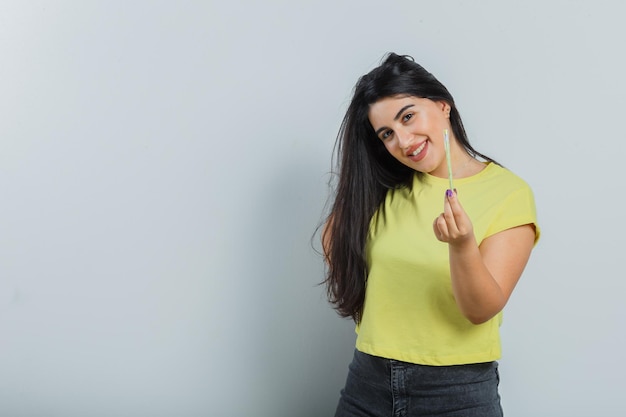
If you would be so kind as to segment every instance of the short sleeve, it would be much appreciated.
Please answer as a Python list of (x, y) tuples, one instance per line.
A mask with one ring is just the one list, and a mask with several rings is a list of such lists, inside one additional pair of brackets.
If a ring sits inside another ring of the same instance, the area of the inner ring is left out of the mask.
[(540, 228), (537, 221), (537, 217), (534, 196), (529, 186), (525, 185), (524, 187), (518, 189), (510, 194), (501, 202), (495, 215), (486, 232), (486, 237), (508, 229), (528, 224), (534, 225), (535, 230), (535, 244), (537, 243), (541, 234)]

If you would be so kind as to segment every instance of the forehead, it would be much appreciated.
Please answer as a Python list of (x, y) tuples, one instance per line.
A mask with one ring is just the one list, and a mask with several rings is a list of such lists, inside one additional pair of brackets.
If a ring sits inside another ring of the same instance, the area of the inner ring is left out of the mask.
[(435, 104), (432, 100), (413, 96), (394, 96), (381, 99), (370, 105), (368, 115), (370, 121), (375, 128), (379, 125), (385, 125), (393, 122), (400, 111), (407, 106), (411, 106), (410, 109), (415, 110), (431, 106)]

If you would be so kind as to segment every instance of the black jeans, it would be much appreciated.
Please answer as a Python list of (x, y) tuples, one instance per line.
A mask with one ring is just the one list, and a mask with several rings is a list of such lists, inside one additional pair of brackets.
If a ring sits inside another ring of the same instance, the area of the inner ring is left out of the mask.
[(355, 350), (355, 354), (350, 367), (345, 387), (342, 391), (335, 417), (415, 417), (419, 416), (458, 417), (502, 417), (502, 411), (498, 389), (499, 379), (497, 362), (448, 366), (425, 366), (376, 357)]

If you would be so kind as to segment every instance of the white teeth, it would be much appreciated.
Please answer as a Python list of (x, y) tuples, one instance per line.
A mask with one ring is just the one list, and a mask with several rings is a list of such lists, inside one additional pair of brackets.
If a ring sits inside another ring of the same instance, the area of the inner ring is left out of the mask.
[(416, 149), (411, 155), (411, 156), (415, 156), (421, 152), (424, 148), (426, 144), (426, 142), (424, 142), (421, 146)]

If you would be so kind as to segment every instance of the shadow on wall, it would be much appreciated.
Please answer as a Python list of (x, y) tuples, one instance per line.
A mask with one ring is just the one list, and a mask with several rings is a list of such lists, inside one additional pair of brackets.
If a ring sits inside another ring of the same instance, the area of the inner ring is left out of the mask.
[(321, 218), (321, 212), (328, 195), (326, 183), (317, 175), (314, 167), (299, 166), (281, 166), (272, 172), (265, 188), (251, 193), (251, 205), (255, 216), (247, 219), (249, 236), (241, 245), (241, 252), (246, 260), (246, 277), (251, 298), (249, 318), (253, 325), (250, 336), (250, 352), (256, 364), (249, 389), (254, 390), (253, 412), (248, 415), (280, 417), (317, 417), (333, 414), (354, 348), (354, 324), (350, 321), (339, 318), (326, 300), (324, 286), (318, 285), (323, 279), (323, 261), (311, 245), (311, 238)]

